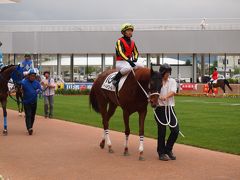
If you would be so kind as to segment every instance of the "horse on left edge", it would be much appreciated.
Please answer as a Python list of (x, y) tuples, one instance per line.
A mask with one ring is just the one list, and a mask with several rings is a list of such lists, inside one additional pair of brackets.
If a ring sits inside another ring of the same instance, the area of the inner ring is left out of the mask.
[(9, 80), (12, 78), (14, 84), (20, 84), (20, 83), (24, 76), (23, 75), (23, 69), (18, 65), (10, 65), (2, 68), (0, 72), (0, 101), (2, 106), (4, 119), (4, 124), (3, 135), (7, 135), (8, 134), (7, 123), (7, 109), (6, 111), (8, 93), (9, 92), (8, 85)]

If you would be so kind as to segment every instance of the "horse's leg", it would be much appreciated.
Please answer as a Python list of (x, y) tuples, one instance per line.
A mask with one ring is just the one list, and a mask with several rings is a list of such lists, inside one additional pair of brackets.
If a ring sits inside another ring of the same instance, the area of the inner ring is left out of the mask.
[(7, 109), (6, 111), (7, 100), (2, 100), (1, 102), (3, 111), (4, 121), (4, 126), (3, 135), (7, 135), (8, 134), (7, 127)]
[[(109, 106), (108, 111), (106, 115), (106, 118), (104, 119), (102, 119), (103, 125), (103, 127), (105, 123), (106, 124), (105, 121), (108, 121), (109, 124), (110, 117), (111, 118), (115, 111), (117, 106), (111, 103), (109, 103)], [(100, 148), (101, 146), (102, 150), (105, 146), (106, 132), (104, 129), (102, 140), (100, 144)], [(106, 125), (106, 126), (107, 130), (108, 128), (107, 126), (109, 125)]]
[(137, 113), (139, 113), (139, 135), (140, 139), (139, 152), (140, 153), (139, 156), (139, 160), (144, 160), (143, 154), (144, 148), (144, 142), (143, 144), (144, 136), (144, 123), (147, 112), (147, 109), (144, 110)]
[(226, 94), (225, 93), (226, 89), (225, 91), (225, 85), (223, 85), (224, 86), (221, 86), (222, 91), (223, 89), (223, 96), (225, 97)]
[(207, 96), (208, 96), (210, 91), (212, 88), (211, 83), (208, 84), (208, 89)]
[(105, 142), (106, 139), (109, 150), (109, 153), (113, 153), (114, 151), (112, 149), (112, 145), (109, 134), (109, 121), (111, 117), (114, 113), (116, 109), (116, 105), (115, 105), (111, 103), (109, 103), (109, 108), (107, 112), (107, 103), (105, 103), (101, 105), (101, 109), (100, 111), (102, 116), (102, 120), (104, 129), (104, 134), (101, 142), (100, 145), (101, 148), (104, 148)]
[(18, 108), (19, 116), (22, 116), (20, 106), (20, 99), (19, 101), (20, 97), (18, 93), (16, 93), (16, 96)]
[(105, 121), (107, 119), (105, 119), (107, 112), (107, 104), (102, 105), (101, 103), (101, 108), (100, 112), (102, 117), (102, 122), (104, 130), (103, 133), (102, 140), (100, 144), (100, 147), (103, 149), (105, 146), (106, 132), (106, 131), (108, 128)]
[(214, 86), (212, 89), (212, 93), (214, 97), (216, 96), (214, 90)]
[(22, 95), (20, 95), (21, 105), (21, 115), (23, 111), (23, 99)]
[(128, 141), (130, 133), (129, 120), (129, 113), (125, 110), (123, 110), (123, 114), (125, 129), (125, 136), (124, 151), (124, 156), (128, 156), (129, 155), (128, 148)]

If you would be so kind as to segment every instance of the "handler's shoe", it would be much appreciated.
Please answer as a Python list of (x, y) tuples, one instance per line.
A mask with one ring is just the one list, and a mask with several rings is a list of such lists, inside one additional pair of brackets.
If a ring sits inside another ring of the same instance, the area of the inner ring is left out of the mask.
[(32, 135), (33, 134), (33, 130), (31, 129), (28, 130), (29, 135)]
[(171, 150), (170, 152), (166, 153), (171, 160), (176, 160), (176, 156), (174, 156), (174, 155)]
[(166, 161), (168, 161), (169, 160), (167, 156), (164, 154), (160, 154), (159, 156), (159, 160)]

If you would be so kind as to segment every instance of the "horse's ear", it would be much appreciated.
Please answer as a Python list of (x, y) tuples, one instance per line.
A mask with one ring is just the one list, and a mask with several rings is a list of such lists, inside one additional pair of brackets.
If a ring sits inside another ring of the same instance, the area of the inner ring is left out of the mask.
[(151, 64), (151, 75), (155, 74), (154, 73), (154, 71)]

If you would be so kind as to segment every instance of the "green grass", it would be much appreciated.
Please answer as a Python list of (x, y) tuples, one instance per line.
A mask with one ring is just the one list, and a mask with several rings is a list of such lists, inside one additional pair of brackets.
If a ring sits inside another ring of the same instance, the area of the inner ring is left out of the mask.
[[(240, 155), (240, 98), (216, 98), (194, 97), (176, 97), (176, 105), (175, 109), (180, 123), (180, 131), (186, 136), (185, 138), (179, 137), (177, 143), (186, 144), (199, 147), (231, 153)], [(54, 117), (60, 119), (93, 126), (102, 127), (100, 117), (101, 116), (93, 111), (90, 111), (88, 103), (88, 96), (55, 96), (54, 113)], [(145, 123), (145, 136), (156, 138), (157, 136), (157, 130), (155, 121), (154, 121), (152, 109), (149, 106), (148, 114)], [(122, 113), (121, 109), (119, 107), (110, 122), (110, 129), (124, 132)], [(135, 112), (130, 118), (131, 133), (138, 134), (138, 118)], [(43, 103), (41, 98), (38, 104), (38, 110), (36, 114), (43, 115)], [(16, 109), (16, 103), (9, 99), (8, 108)]]

